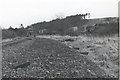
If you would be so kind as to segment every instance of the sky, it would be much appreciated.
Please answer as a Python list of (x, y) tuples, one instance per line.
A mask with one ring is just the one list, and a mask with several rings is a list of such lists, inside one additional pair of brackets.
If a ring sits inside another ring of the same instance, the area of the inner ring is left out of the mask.
[(54, 19), (58, 17), (56, 16), (60, 16), (59, 15), (64, 17), (67, 16), (79, 14), (89, 13), (91, 14), (90, 18), (95, 18), (112, 17), (117, 17), (118, 15), (118, 3), (120, 0), (0, 0), (0, 26), (3, 28), (9, 28), (9, 26), (12, 26), (14, 28), (19, 28), (21, 23), (22, 25), (23, 23), (24, 28), (25, 27), (34, 23), (40, 22), (53, 20)]

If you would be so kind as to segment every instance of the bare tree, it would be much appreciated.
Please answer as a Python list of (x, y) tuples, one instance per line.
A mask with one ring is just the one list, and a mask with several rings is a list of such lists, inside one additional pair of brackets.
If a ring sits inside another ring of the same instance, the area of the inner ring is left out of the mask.
[(90, 13), (85, 13), (87, 14), (82, 14), (80, 15), (84, 18), (82, 19), (86, 19), (86, 17), (87, 15), (89, 19), (90, 15)]

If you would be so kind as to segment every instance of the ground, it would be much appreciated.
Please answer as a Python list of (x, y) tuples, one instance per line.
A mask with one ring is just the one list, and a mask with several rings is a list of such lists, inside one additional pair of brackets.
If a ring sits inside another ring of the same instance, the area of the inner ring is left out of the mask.
[[(35, 39), (26, 39), (20, 42), (17, 42), (11, 45), (7, 44), (11, 42), (7, 42), (7, 43), (6, 47), (4, 44), (3, 48), (2, 53), (3, 51), (3, 77), (38, 77), (42, 78), (47, 77), (88, 77), (90, 78), (91, 77), (95, 78), (96, 77), (118, 77), (118, 52), (117, 45), (118, 41), (117, 37), (105, 37), (103, 38), (95, 37), (77, 36), (79, 37), (61, 36), (37, 36), (37, 38)], [(68, 41), (65, 39), (73, 39), (72, 41)], [(85, 52), (89, 53), (86, 55), (81, 53), (85, 53)], [(29, 62), (31, 64), (26, 64)], [(22, 68), (22, 64), (24, 65)], [(20, 66), (17, 68), (15, 67)]]
[[(69, 46), (75, 49), (79, 52), (87, 52), (90, 54), (86, 55), (88, 59), (92, 60), (95, 63), (102, 69), (107, 73), (105, 74), (107, 74), (112, 77), (118, 77), (118, 36), (104, 37), (90, 37), (84, 36), (72, 37), (68, 36), (64, 37), (58, 37), (54, 36), (51, 38), (58, 40), (63, 41), (63, 43), (64, 43)], [(64, 41), (66, 39), (71, 39), (70, 38), (75, 40), (73, 41)]]

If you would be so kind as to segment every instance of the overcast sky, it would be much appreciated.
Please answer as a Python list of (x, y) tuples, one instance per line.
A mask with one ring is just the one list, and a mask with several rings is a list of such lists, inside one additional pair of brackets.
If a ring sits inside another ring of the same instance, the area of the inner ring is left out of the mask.
[(95, 18), (110, 17), (117, 17), (118, 15), (118, 1), (120, 0), (0, 0), (0, 26), (6, 28), (8, 28), (10, 26), (15, 27), (19, 27), (21, 23), (22, 24), (26, 27), (28, 25), (39, 22), (44, 21), (49, 21), (56, 18), (57, 17), (55, 16), (60, 14), (65, 16), (74, 15), (82, 13), (89, 13), (91, 14), (91, 18)]

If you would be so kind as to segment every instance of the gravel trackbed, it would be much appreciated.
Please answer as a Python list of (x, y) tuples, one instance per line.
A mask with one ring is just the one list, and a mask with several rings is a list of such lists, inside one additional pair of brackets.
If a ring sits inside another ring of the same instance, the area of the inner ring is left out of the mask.
[(84, 56), (78, 52), (73, 49), (70, 48), (64, 44), (58, 41), (50, 39), (40, 38), (35, 38), (37, 39), (25, 40), (22, 42), (7, 46), (8, 47), (3, 47), (2, 53), (3, 51), (2, 68), (3, 72), (2, 73), (4, 78), (9, 78), (7, 77), (16, 78), (37, 78), (47, 78), (45, 77), (52, 78), (90, 78), (107, 77), (107, 76), (104, 71), (99, 68), (95, 63), (90, 60), (89, 60)]

